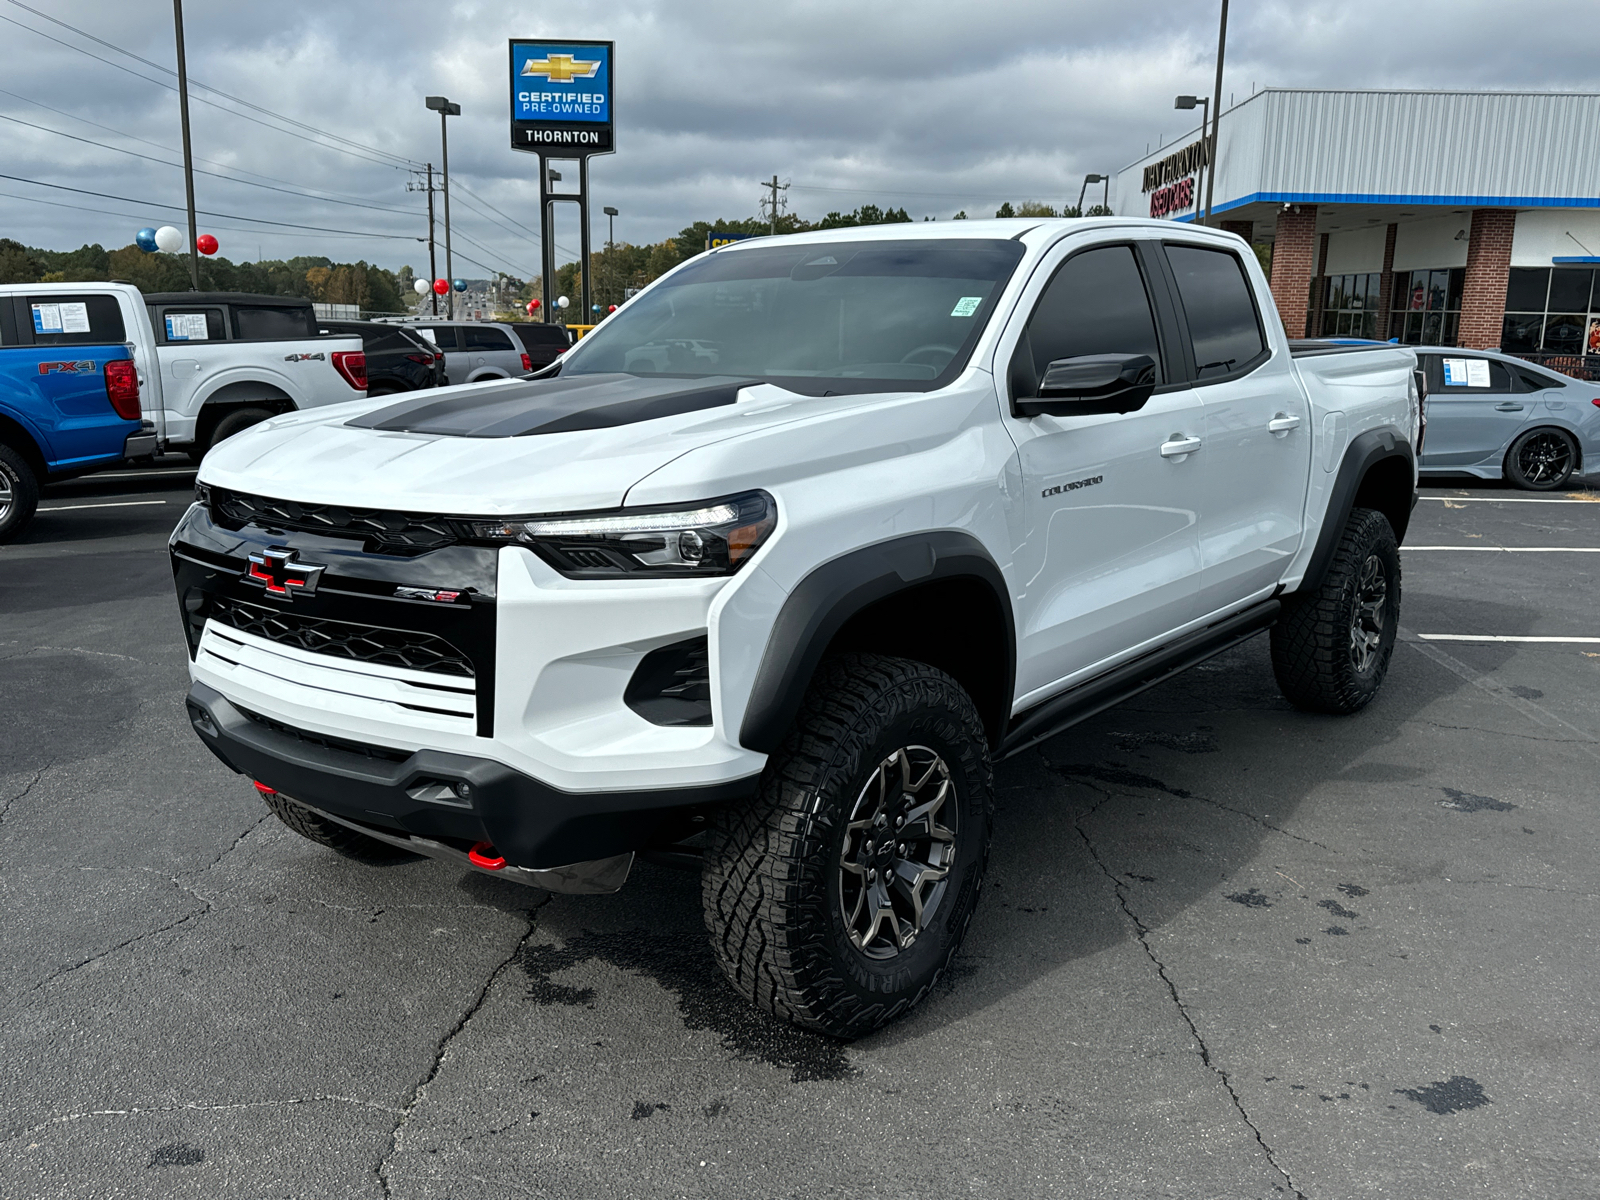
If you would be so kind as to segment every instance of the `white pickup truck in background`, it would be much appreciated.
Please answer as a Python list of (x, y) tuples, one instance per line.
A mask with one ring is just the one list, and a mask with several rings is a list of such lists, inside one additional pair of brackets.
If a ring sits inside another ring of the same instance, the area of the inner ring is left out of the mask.
[(121, 314), (124, 333), (138, 367), (144, 418), (152, 423), (162, 449), (187, 451), (198, 460), (215, 443), (274, 415), (364, 398), (367, 375), (363, 345), (359, 336), (320, 336), (311, 301), (302, 298), (218, 292), (165, 293), (146, 296), (130, 283), (25, 283), (0, 287), (0, 296), (22, 296), (27, 303), (57, 313), (99, 297), (114, 296)]

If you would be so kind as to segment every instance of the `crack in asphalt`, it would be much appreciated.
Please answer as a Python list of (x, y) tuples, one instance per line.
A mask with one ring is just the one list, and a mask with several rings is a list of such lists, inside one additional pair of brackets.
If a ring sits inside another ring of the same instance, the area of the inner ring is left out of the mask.
[(1107, 767), (1091, 764), (1056, 764), (1045, 760), (1049, 769), (1065, 778), (1081, 783), (1085, 779), (1094, 779), (1102, 783), (1153, 790), (1178, 798), (1198, 802), (1244, 818), (1264, 828), (1289, 838), (1336, 854), (1340, 851), (1316, 840), (1294, 833), (1252, 813), (1191, 792), (1186, 789), (1172, 787), (1153, 777), (1119, 767)]
[(1205, 1040), (1183, 1001), (1174, 981), (1149, 941), (1150, 930), (1133, 910), (1128, 901), (1126, 887), (1103, 860), (1083, 825), (1085, 819), (1094, 815), (1102, 805), (1098, 804), (1074, 820), (1074, 828), (1096, 866), (1111, 883), (1118, 906), (1135, 929), (1138, 941), (1164, 984), (1171, 999), (1195, 1041), (1202, 1062), (1221, 1082), (1239, 1116), (1250, 1130), (1270, 1165), (1278, 1172), (1298, 1200), (1308, 1200), (1278, 1159), (1247, 1111), (1227, 1072), (1215, 1061)]
[(14, 804), (24, 798), (38, 783), (45, 773), (49, 771), (55, 764), (56, 760), (53, 758), (37, 771), (29, 782), (20, 792), (4, 801), (0, 806), (0, 823), (2, 823)]
[(392, 1113), (397, 1112), (392, 1106), (365, 1099), (329, 1094), (314, 1095), (281, 1099), (214, 1104), (190, 1103), (175, 1105), (134, 1106), (122, 1109), (100, 1109), (59, 1115), (34, 1126), (16, 1129), (0, 1138), (0, 1144), (43, 1132), (57, 1126), (94, 1118), (146, 1115), (193, 1111), (200, 1112), (216, 1112), (278, 1107), (288, 1107), (317, 1103), (340, 1103)]
[(1412, 718), (1412, 722), (1447, 731), (1458, 731), (1479, 733), (1496, 736), (1501, 736), (1533, 741), (1560, 744), (1581, 744), (1585, 739), (1551, 737), (1500, 730), (1467, 725), (1453, 725), (1421, 718)]
[(528, 925), (511, 950), (491, 971), (474, 997), (454, 1024), (438, 1041), (428, 1070), (411, 1091), (390, 1133), (388, 1146), (379, 1159), (374, 1168), (384, 1196), (392, 1197), (393, 1193), (388, 1175), (390, 1164), (400, 1149), (403, 1131), (412, 1114), (426, 1098), (427, 1090), (439, 1073), (453, 1041), (465, 1030), (487, 999), (495, 982), (522, 954), (537, 928), (537, 912), (554, 897), (548, 893), (528, 910)]

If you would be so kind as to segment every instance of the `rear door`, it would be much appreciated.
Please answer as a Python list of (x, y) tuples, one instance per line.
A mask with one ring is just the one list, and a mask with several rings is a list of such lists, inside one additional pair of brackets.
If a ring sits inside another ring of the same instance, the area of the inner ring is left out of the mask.
[(468, 324), (460, 328), (466, 354), (470, 357), (472, 372), (499, 371), (508, 374), (519, 374), (522, 369), (520, 348), (506, 331), (489, 325)]
[(1162, 248), (1185, 328), (1181, 344), (1205, 411), (1205, 444), (1197, 474), (1204, 481), (1199, 520), (1202, 608), (1209, 613), (1275, 587), (1300, 545), (1311, 456), (1308, 404), (1286, 350), (1273, 356), (1265, 332), (1260, 302), (1241, 256), (1226, 247), (1167, 241)]
[(1461, 350), (1421, 354), (1427, 373), (1429, 395), (1427, 402), (1428, 428), (1420, 465), (1424, 469), (1444, 469), (1477, 466), (1499, 466), (1512, 439), (1534, 416), (1538, 398), (1504, 362)]
[(216, 367), (215, 356), (199, 353), (200, 347), (226, 342), (228, 338), (224, 308), (219, 305), (164, 305), (150, 307), (150, 316), (160, 350), (157, 355), (163, 366), (163, 395), (165, 408), (188, 419), (183, 432), (174, 434), (180, 441), (193, 437), (193, 421), (199, 407), (198, 395), (208, 373), (207, 359), (212, 370)]
[[(1149, 261), (1131, 243), (1114, 243), (1056, 252), (1035, 277), (1048, 280), (1020, 310), (1026, 320), (1007, 349), (1010, 365), (1002, 392), (1004, 419), (1017, 448), (1015, 575), (1019, 649), (1018, 700), (1041, 698), (1070, 676), (1166, 634), (1198, 616), (1199, 549), (1196, 528), (1199, 454), (1164, 451), (1164, 447), (1199, 442), (1205, 415), (1172, 350), (1170, 303), (1158, 322), (1155, 304), (1165, 301), (1164, 286), (1151, 277)], [(1050, 361), (1099, 353), (1147, 354), (1158, 363), (1158, 390), (1139, 410), (1124, 414), (1018, 417), (1010, 401), (1033, 394)]]

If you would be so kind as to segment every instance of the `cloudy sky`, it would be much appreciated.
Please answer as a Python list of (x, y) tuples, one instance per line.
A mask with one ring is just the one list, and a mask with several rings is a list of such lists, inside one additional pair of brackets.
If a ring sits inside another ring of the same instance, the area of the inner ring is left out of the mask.
[[(1177, 92), (1211, 92), (1218, 1), (928, 0), (551, 0), (537, 5), (507, 0), (188, 0), (185, 7), (196, 168), (200, 223), (235, 260), (317, 253), (426, 270), (424, 195), (406, 190), (411, 165), (438, 159), (438, 118), (423, 108), (424, 95), (443, 93), (463, 106), (450, 128), (457, 276), (538, 271), (536, 159), (508, 149), (506, 39), (514, 37), (606, 38), (616, 41), (618, 152), (592, 166), (597, 245), (606, 235), (600, 205), (618, 207), (617, 240), (656, 242), (694, 220), (755, 215), (761, 178), (790, 180), (789, 206), (809, 219), (864, 203), (904, 206), (915, 216), (989, 215), (1004, 198), (1075, 202), (1084, 173), (1114, 171), (1186, 129), (1171, 100)], [(155, 0), (0, 0), (0, 117), (0, 235), (48, 248), (126, 244), (141, 225), (184, 222), (171, 4)], [(1224, 99), (1266, 86), (1600, 90), (1600, 74), (1576, 7), (1522, 0), (1349, 0), (1317, 6), (1294, 0), (1233, 0)], [(558, 245), (576, 247), (575, 217), (558, 230)]]

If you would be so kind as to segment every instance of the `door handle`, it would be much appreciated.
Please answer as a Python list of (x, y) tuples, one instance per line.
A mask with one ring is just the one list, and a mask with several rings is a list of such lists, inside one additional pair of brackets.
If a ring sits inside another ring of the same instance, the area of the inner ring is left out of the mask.
[(1280, 437), (1284, 436), (1290, 431), (1300, 426), (1302, 422), (1300, 417), (1280, 412), (1269, 422), (1267, 427), (1272, 434)]
[(1187, 437), (1175, 435), (1170, 439), (1163, 443), (1160, 448), (1161, 457), (1181, 459), (1201, 448), (1202, 439), (1198, 437)]
[(1509, 412), (1522, 411), (1524, 407), (1521, 403), (1504, 402), (1496, 405), (1496, 411)]

